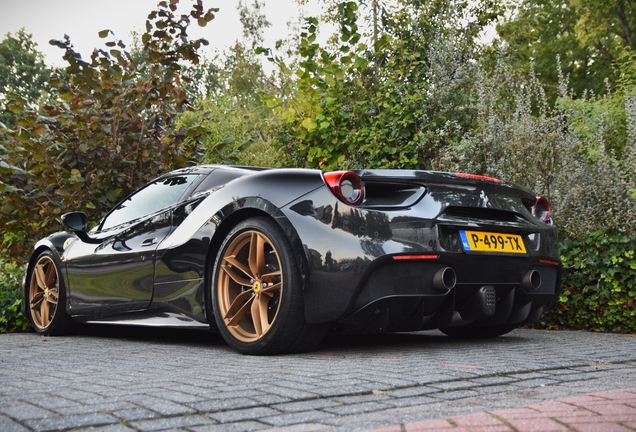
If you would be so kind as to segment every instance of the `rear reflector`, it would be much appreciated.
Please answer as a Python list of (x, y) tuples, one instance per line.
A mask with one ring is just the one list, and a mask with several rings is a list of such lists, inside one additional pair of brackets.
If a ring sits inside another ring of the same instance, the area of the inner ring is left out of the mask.
[(439, 258), (439, 255), (394, 255), (392, 259), (397, 261), (401, 260), (434, 260)]
[(552, 265), (556, 266), (560, 264), (557, 261), (544, 259), (539, 259), (540, 263), (545, 264)]

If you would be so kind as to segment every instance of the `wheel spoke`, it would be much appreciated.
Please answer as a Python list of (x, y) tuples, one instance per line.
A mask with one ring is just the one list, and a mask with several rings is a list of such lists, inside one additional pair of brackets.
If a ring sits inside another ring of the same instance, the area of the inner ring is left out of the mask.
[(249, 266), (255, 279), (260, 278), (260, 275), (264, 273), (265, 267), (265, 240), (258, 232), (253, 232), (251, 237), (249, 255)]
[(246, 314), (249, 309), (250, 304), (253, 302), (253, 291), (250, 290), (242, 293), (237, 296), (232, 302), (225, 315), (224, 318), (228, 326), (232, 326), (237, 325), (238, 321)]
[(58, 302), (57, 296), (51, 295), (47, 297), (46, 296), (46, 301), (52, 305), (56, 306)]
[(261, 337), (269, 328), (268, 318), (267, 313), (267, 306), (269, 299), (267, 296), (257, 295), (251, 306), (251, 311), (252, 319), (255, 331), (257, 337)]
[(223, 264), (221, 267), (224, 272), (233, 280), (237, 283), (242, 286), (251, 286), (251, 284), (249, 280), (242, 278), (237, 275), (232, 271), (231, 272), (231, 267), (228, 265)]
[(278, 283), (278, 284), (273, 285), (263, 289), (261, 293), (265, 295), (269, 296), (269, 298), (273, 297), (276, 292), (280, 291), (282, 287), (282, 283)]
[(40, 316), (41, 326), (44, 327), (48, 326), (50, 322), (50, 318), (49, 317), (50, 313), (50, 309), (49, 302), (44, 300), (41, 304), (40, 311)]
[(281, 276), (282, 274), (283, 273), (279, 270), (276, 271), (262, 275), (261, 278), (262, 281), (267, 281), (272, 279), (278, 276)]
[(57, 272), (54, 264), (50, 263), (46, 271), (45, 279), (46, 287), (51, 288), (55, 287), (56, 285)]
[(33, 310), (38, 307), (43, 300), (44, 298), (44, 292), (42, 291), (38, 291), (32, 298), (30, 303), (31, 305), (31, 309)]
[(43, 289), (47, 287), (46, 282), (46, 275), (44, 269), (45, 264), (37, 264), (34, 269), (35, 279), (36, 277), (37, 286), (41, 289)]
[(240, 262), (236, 260), (236, 256), (234, 255), (230, 255), (232, 256), (228, 256), (224, 257), (224, 261), (232, 266), (236, 268), (246, 275), (249, 278), (254, 278), (254, 275), (250, 269)]

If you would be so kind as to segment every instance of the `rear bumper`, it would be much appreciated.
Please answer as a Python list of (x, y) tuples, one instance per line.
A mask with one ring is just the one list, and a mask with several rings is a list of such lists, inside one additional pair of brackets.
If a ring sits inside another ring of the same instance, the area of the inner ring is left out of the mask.
[[(542, 313), (554, 307), (557, 303), (560, 289), (561, 267), (559, 263), (532, 258), (480, 256), (461, 254), (444, 254), (433, 260), (394, 261), (392, 257), (385, 257), (369, 268), (357, 290), (352, 291), (345, 311), (337, 321), (350, 331), (358, 332), (411, 331), (423, 329), (444, 328), (470, 324), (474, 327), (500, 325), (523, 325), (538, 321)], [(446, 285), (434, 282), (435, 276), (446, 269), (453, 269), (456, 280)], [(529, 282), (528, 275), (532, 275), (532, 282)]]

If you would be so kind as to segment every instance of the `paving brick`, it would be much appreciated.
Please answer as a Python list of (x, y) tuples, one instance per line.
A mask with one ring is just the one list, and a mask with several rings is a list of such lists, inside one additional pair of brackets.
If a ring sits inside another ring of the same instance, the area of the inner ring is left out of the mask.
[(247, 420), (254, 420), (263, 417), (267, 417), (281, 414), (281, 412), (267, 407), (258, 407), (256, 408), (242, 409), (208, 414), (209, 417), (221, 423), (229, 423)]
[(442, 431), (449, 430), (456, 430), (455, 426), (451, 424), (451, 423), (444, 419), (438, 419), (422, 422), (409, 423), (404, 425), (404, 430), (407, 432), (433, 431), (442, 430)]
[(446, 391), (435, 393), (430, 394), (429, 396), (434, 398), (446, 400), (453, 400), (466, 398), (471, 397), (478, 395), (478, 392), (473, 390), (455, 390), (453, 391)]
[(408, 397), (405, 398), (393, 399), (382, 401), (382, 403), (393, 407), (407, 407), (419, 405), (421, 406), (433, 403), (439, 403), (441, 400), (425, 395), (420, 396)]
[(590, 424), (586, 423), (580, 424), (576, 424), (572, 425), (577, 432), (633, 432), (633, 429), (627, 427), (616, 423), (606, 422), (601, 422), (599, 423), (592, 423)]
[(209, 425), (193, 427), (187, 428), (195, 432), (246, 432), (253, 431), (270, 429), (271, 426), (259, 422), (253, 421), (244, 421), (235, 423), (223, 424)]
[(359, 395), (345, 396), (332, 398), (333, 401), (343, 404), (352, 404), (366, 402), (378, 401), (382, 401), (387, 399), (387, 395), (369, 394), (365, 394), (363, 395)]
[(216, 424), (216, 422), (206, 417), (198, 415), (187, 416), (155, 419), (151, 420), (137, 421), (130, 423), (133, 427), (141, 431), (152, 431), (173, 429)]
[(20, 420), (34, 419), (48, 417), (56, 415), (52, 412), (30, 404), (17, 401), (9, 405), (0, 405), (0, 412), (1, 412), (15, 419)]
[(512, 419), (506, 419), (508, 424), (515, 428), (519, 432), (541, 431), (542, 432), (571, 432), (570, 428), (560, 424), (549, 418), (540, 417), (529, 419), (522, 419), (518, 418)]
[(486, 377), (479, 377), (470, 379), (470, 382), (475, 383), (481, 385), (487, 385), (504, 384), (513, 383), (519, 380), (514, 376), (488, 376)]
[(501, 421), (489, 414), (485, 413), (478, 413), (469, 415), (449, 418), (453, 423), (459, 427), (468, 427), (475, 428), (479, 427), (496, 426), (500, 427), (504, 424)]
[(95, 414), (80, 415), (61, 417), (51, 417), (43, 419), (31, 420), (26, 420), (24, 423), (29, 427), (37, 431), (51, 431), (92, 426), (98, 426), (114, 424), (118, 424), (120, 420), (109, 414), (101, 413), (93, 413)]
[(86, 405), (75, 405), (68, 407), (58, 408), (54, 411), (61, 416), (95, 413), (100, 412), (110, 412), (116, 410), (128, 409), (135, 406), (134, 404), (123, 401), (113, 401), (105, 403)]
[(166, 400), (147, 395), (135, 397), (134, 402), (148, 409), (156, 412), (164, 416), (170, 416), (194, 413), (196, 411), (189, 407)]
[(310, 410), (312, 411), (297, 412), (293, 413), (261, 418), (260, 421), (278, 427), (300, 424), (323, 420), (334, 416), (333, 414), (321, 411)]
[(30, 431), (13, 420), (2, 415), (0, 415), (0, 431), (7, 432), (25, 432)]
[(430, 387), (417, 386), (411, 387), (387, 391), (385, 393), (390, 396), (399, 398), (417, 396), (438, 392), (440, 390)]
[(112, 425), (96, 427), (92, 427), (83, 429), (74, 429), (73, 432), (137, 432), (131, 428), (121, 424), (116, 425)]
[(245, 398), (231, 398), (229, 399), (218, 399), (205, 401), (194, 404), (191, 406), (198, 412), (214, 412), (234, 409), (254, 407), (262, 404), (254, 400)]
[(330, 413), (340, 415), (347, 415), (363, 413), (373, 411), (378, 411), (383, 410), (389, 408), (388, 405), (375, 402), (366, 402), (364, 403), (352, 404), (333, 407), (325, 408), (323, 410)]
[(133, 409), (128, 409), (112, 411), (113, 415), (124, 421), (130, 421), (148, 419), (157, 417), (159, 413), (143, 408), (131, 408)]
[(474, 387), (478, 384), (470, 381), (458, 380), (456, 381), (443, 382), (437, 383), (429, 384), (430, 387), (442, 390), (451, 390), (464, 389)]
[(271, 406), (276, 409), (286, 413), (290, 413), (313, 410), (342, 405), (334, 400), (320, 399), (314, 399), (312, 400), (293, 402), (278, 404)]

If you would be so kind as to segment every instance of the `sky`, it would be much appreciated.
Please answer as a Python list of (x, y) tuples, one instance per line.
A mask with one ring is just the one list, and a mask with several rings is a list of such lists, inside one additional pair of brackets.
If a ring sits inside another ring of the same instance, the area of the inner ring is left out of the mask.
[[(144, 32), (146, 16), (155, 8), (160, 0), (0, 0), (0, 41), (8, 32), (15, 33), (21, 28), (33, 35), (33, 39), (38, 45), (38, 50), (44, 54), (46, 63), (52, 66), (64, 66), (62, 58), (63, 50), (48, 44), (49, 39), (63, 39), (65, 33), (69, 35), (75, 48), (87, 60), (95, 47), (104, 48), (103, 41), (97, 34), (100, 30), (111, 29), (117, 38), (130, 43), (130, 32), (134, 30)], [(200, 28), (195, 23), (191, 26), (190, 37), (205, 37), (210, 43), (210, 49), (222, 50), (242, 37), (242, 31), (236, 7), (238, 0), (203, 0), (205, 9), (212, 7), (220, 9), (215, 19), (204, 28)], [(299, 15), (299, 6), (292, 0), (265, 0), (265, 13), (272, 26), (267, 30), (265, 46), (273, 47), (275, 40), (287, 36), (287, 22)], [(310, 0), (303, 10), (310, 15), (318, 15), (320, 11), (317, 0)], [(182, 7), (189, 7), (194, 0), (180, 0)]]

